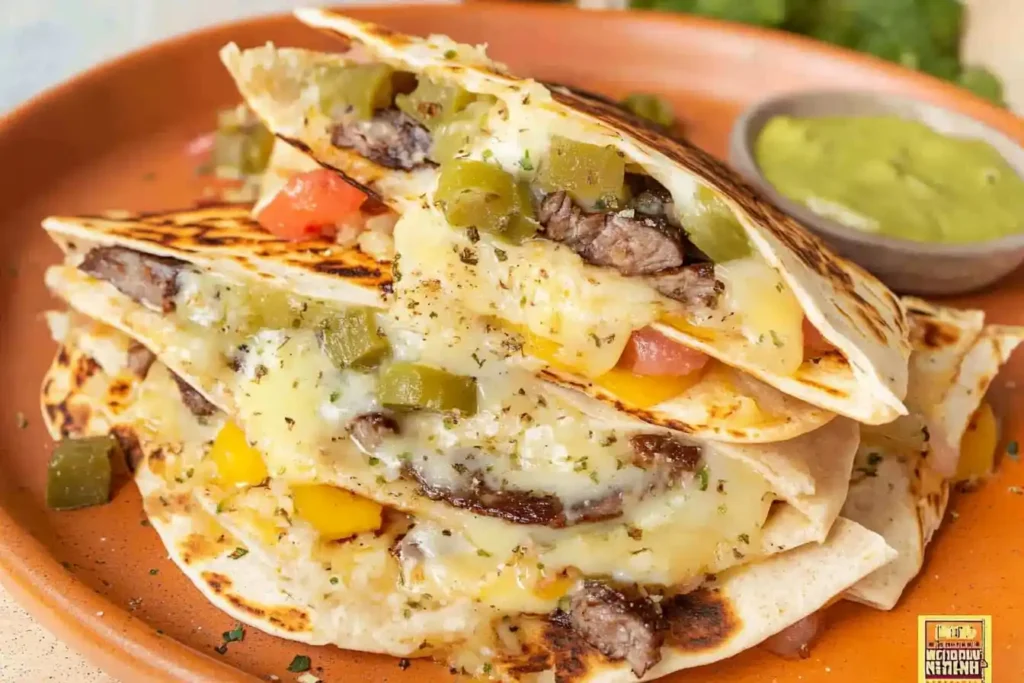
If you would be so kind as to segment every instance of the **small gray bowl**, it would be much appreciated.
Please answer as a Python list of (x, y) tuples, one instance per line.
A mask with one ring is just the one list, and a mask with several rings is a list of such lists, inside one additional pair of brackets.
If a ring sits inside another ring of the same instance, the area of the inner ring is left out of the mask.
[(731, 132), (729, 154), (732, 165), (775, 204), (821, 237), (838, 253), (864, 267), (897, 292), (931, 295), (960, 294), (984, 287), (1007, 275), (1024, 261), (1024, 233), (978, 243), (958, 244), (933, 244), (862, 232), (815, 213), (807, 207), (780, 194), (762, 174), (756, 162), (753, 149), (760, 132), (769, 120), (780, 115), (800, 117), (838, 116), (893, 116), (916, 120), (943, 134), (982, 140), (997, 150), (1018, 174), (1024, 177), (1024, 149), (1008, 136), (966, 115), (918, 100), (879, 93), (844, 91), (804, 91), (767, 99), (746, 110), (737, 120)]

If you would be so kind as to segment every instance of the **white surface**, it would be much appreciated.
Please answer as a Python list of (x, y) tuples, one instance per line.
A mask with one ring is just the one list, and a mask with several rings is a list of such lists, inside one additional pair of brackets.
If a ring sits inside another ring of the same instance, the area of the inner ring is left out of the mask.
[[(231, 19), (287, 10), (295, 6), (317, 4), (311, 0), (0, 0), (0, 112), (96, 63), (148, 43), (201, 26)], [(80, 657), (31, 620), (0, 588), (0, 683), (34, 683), (45, 680), (78, 683), (113, 683), (113, 679), (85, 663)], [(989, 64), (1006, 79), (1010, 101), (1018, 112), (1024, 110), (1024, 50), (1017, 47), (1024, 32), (1024, 0), (968, 0), (974, 13), (964, 48), (969, 60)]]

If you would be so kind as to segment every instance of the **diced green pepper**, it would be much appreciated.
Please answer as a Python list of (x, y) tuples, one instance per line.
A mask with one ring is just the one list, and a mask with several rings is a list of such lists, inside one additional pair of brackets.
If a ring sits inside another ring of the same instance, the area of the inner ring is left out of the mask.
[(623, 99), (622, 106), (633, 113), (656, 124), (666, 128), (671, 127), (675, 121), (674, 113), (671, 107), (664, 99), (652, 94), (634, 93)]
[(247, 107), (241, 106), (218, 112), (218, 122), (211, 159), (214, 166), (220, 169), (230, 169), (242, 175), (256, 175), (262, 173), (266, 168), (274, 142), (274, 136)]
[(475, 99), (473, 94), (455, 85), (438, 84), (425, 77), (420, 77), (415, 90), (408, 94), (400, 94), (396, 96), (395, 103), (398, 108), (430, 129), (449, 119), (466, 108)]
[(114, 436), (102, 436), (62, 440), (55, 448), (48, 466), (46, 498), (47, 506), (55, 510), (69, 510), (103, 504), (110, 500), (112, 472), (111, 458), (120, 454), (120, 445)]
[(334, 318), (325, 320), (320, 326), (320, 341), (324, 352), (339, 369), (348, 367), (365, 368), (378, 364), (390, 351), (389, 343), (378, 328), (374, 311), (368, 308), (352, 308)]
[(519, 244), (531, 238), (539, 231), (540, 227), (535, 217), (535, 211), (529, 187), (527, 183), (521, 181), (516, 184), (516, 202), (515, 213), (510, 217), (508, 222), (501, 234), (504, 239), (515, 244)]
[(379, 399), (385, 407), (402, 410), (425, 409), (439, 411), (450, 411), (457, 410), (464, 414), (470, 415), (475, 413), (477, 408), (476, 378), (455, 375), (436, 368), (408, 362), (399, 362), (387, 366), (381, 374), (379, 389)]
[(349, 111), (361, 120), (371, 119), (375, 110), (388, 107), (392, 102), (394, 95), (392, 78), (395, 70), (386, 64), (375, 63), (344, 66), (324, 66), (316, 78), (320, 91), (320, 104), (323, 111), (330, 116)]
[(683, 225), (688, 237), (692, 243), (714, 262), (720, 263), (748, 256), (751, 252), (751, 247), (742, 226), (729, 206), (710, 189), (700, 186), (697, 195), (699, 208), (683, 218)]
[(481, 96), (461, 110), (447, 117), (442, 121), (436, 124), (433, 130), (433, 142), (429, 157), (434, 161), (442, 164), (452, 160), (469, 148), (471, 143), (482, 131), (489, 111), (493, 104), (493, 96)]
[(625, 157), (613, 148), (587, 144), (556, 135), (552, 139), (549, 155), (541, 167), (537, 178), (541, 188), (548, 192), (563, 190), (586, 209), (605, 209), (619, 207), (625, 201)]
[(513, 176), (496, 165), (480, 161), (466, 160), (454, 160), (442, 165), (434, 200), (441, 203), (446, 218), (452, 226), (464, 228), (475, 227), (479, 230), (495, 233), (502, 233), (510, 216), (517, 208), (518, 199), (515, 180)]

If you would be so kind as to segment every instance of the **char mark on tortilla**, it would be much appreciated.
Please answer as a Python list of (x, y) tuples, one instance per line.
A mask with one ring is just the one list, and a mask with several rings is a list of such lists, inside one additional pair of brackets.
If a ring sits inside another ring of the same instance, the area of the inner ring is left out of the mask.
[(148, 305), (167, 314), (175, 309), (174, 298), (178, 290), (177, 276), (186, 263), (174, 258), (156, 256), (121, 247), (95, 247), (88, 252), (80, 265), (79, 269), (97, 278), (108, 282), (124, 294), (136, 301)]
[(211, 403), (202, 395), (181, 378), (177, 375), (172, 373), (173, 378), (178, 387), (183, 402), (188, 409), (197, 417), (207, 417), (214, 414), (217, 410), (217, 407)]
[(571, 595), (568, 611), (562, 614), (557, 614), (552, 618), (565, 622), (588, 643), (609, 659), (616, 661), (625, 660), (639, 679), (661, 659), (661, 647), (664, 641), (667, 627), (658, 605), (635, 589), (618, 590), (600, 581), (587, 580), (580, 589)]
[(416, 121), (395, 107), (376, 112), (370, 120), (360, 120), (348, 115), (340, 122), (336, 124), (332, 132), (332, 143), (337, 147), (351, 149), (377, 164), (388, 168), (409, 171), (431, 163), (427, 158), (432, 142), (430, 133)]

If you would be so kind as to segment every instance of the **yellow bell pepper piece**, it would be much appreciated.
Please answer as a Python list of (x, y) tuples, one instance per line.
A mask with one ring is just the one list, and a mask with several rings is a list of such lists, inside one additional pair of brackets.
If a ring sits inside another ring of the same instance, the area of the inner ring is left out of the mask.
[(383, 507), (374, 501), (330, 485), (302, 485), (293, 487), (292, 492), (295, 511), (298, 516), (308, 522), (326, 539), (333, 540), (351, 537), (357, 534), (376, 530), (381, 527)]
[(961, 481), (982, 478), (988, 476), (993, 471), (995, 451), (998, 440), (998, 431), (994, 413), (988, 402), (982, 404), (972, 417), (961, 440), (960, 449), (960, 456), (957, 467), (956, 480)]
[(610, 392), (621, 401), (638, 408), (649, 408), (681, 394), (689, 389), (699, 381), (702, 375), (700, 370), (681, 376), (643, 376), (619, 369), (614, 369), (596, 378), (594, 383)]
[(268, 471), (259, 451), (249, 444), (243, 431), (235, 422), (228, 421), (222, 427), (215, 439), (209, 456), (216, 466), (219, 480), (225, 484), (238, 486), (259, 484), (268, 478)]

